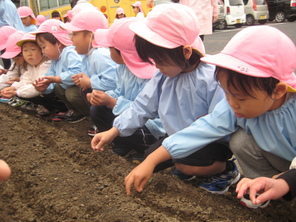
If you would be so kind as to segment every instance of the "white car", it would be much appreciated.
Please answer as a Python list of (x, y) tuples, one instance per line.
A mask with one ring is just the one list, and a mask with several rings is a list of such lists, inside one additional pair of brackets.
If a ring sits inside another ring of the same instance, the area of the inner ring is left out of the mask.
[(265, 24), (269, 18), (269, 14), (268, 7), (266, 0), (244, 0), (245, 7), (246, 21), (246, 25), (251, 26), (249, 25), (254, 25), (255, 21), (258, 21), (259, 24)]

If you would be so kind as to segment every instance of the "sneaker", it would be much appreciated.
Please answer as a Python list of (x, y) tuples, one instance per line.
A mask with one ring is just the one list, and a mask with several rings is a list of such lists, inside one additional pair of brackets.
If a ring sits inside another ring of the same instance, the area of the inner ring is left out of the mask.
[(144, 153), (140, 154), (142, 153), (135, 153), (132, 157), (132, 162), (138, 165), (142, 162), (144, 161), (142, 160), (146, 159), (144, 157)]
[(208, 191), (209, 192), (215, 194), (222, 194), (226, 193), (231, 185), (236, 183), (238, 182), (240, 178), (240, 174), (233, 160), (227, 162), (233, 166), (233, 169), (231, 170), (226, 170), (219, 174), (209, 177), (202, 182), (199, 186), (201, 188)]
[(11, 106), (16, 108), (17, 107), (23, 106), (22, 105), (28, 101), (21, 99), (17, 97), (16, 98), (14, 101), (15, 102), (10, 103), (10, 107)]
[(187, 175), (183, 173), (177, 169), (176, 169), (173, 174), (174, 177), (178, 179), (186, 181), (190, 181), (196, 178), (196, 176), (193, 176)]
[(94, 137), (92, 136), (96, 136), (94, 135), (100, 132), (99, 131), (97, 127), (95, 127), (97, 126), (92, 123), (89, 128), (88, 131), (88, 135)]
[[(257, 204), (257, 205), (252, 203), (252, 201), (250, 199), (249, 194), (245, 194), (241, 199), (240, 202), (243, 206), (253, 209), (260, 208), (264, 208), (268, 206), (270, 202), (270, 200), (263, 202), (265, 203)], [(257, 194), (256, 197), (260, 195), (258, 194)]]
[(65, 119), (68, 117), (72, 115), (73, 111), (71, 110), (70, 110), (66, 112), (59, 112), (51, 115), (52, 117), (62, 119), (60, 120)]
[(123, 157), (127, 157), (135, 153), (136, 151), (132, 149), (129, 145), (129, 147), (123, 146), (123, 147), (116, 145), (113, 144), (112, 149), (111, 149), (113, 153), (117, 154)]
[(10, 99), (2, 97), (0, 99), (1, 104), (2, 103), (8, 103), (8, 102)]
[(35, 115), (41, 118), (44, 117), (49, 116), (57, 112), (57, 111), (56, 109), (52, 110), (49, 110), (44, 107), (38, 107), (37, 110), (37, 114)]
[(68, 117), (65, 119), (68, 123), (77, 123), (83, 121), (85, 118), (86, 120), (86, 117), (82, 115), (80, 116), (74, 116), (72, 115)]
[(9, 105), (10, 105), (15, 102), (15, 100), (18, 98), (15, 96), (11, 98), (10, 98), (7, 103)]
[(20, 108), (28, 111), (36, 111), (38, 107), (39, 106), (29, 101), (25, 102)]

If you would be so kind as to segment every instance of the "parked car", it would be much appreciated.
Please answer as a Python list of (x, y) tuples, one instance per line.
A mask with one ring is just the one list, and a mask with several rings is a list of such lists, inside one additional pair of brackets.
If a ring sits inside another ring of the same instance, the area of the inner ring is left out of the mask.
[(268, 7), (269, 13), (269, 19), (270, 21), (274, 20), (277, 22), (283, 22), (287, 19), (288, 21), (292, 22), (296, 20), (296, 8), (295, 4), (296, 4), (295, 0), (267, 0)]
[(266, 1), (267, 0), (243, 0), (245, 5), (246, 23), (246, 25), (254, 25), (255, 21), (258, 21), (259, 24), (265, 24), (269, 18), (269, 14), (268, 7)]
[[(227, 28), (227, 26), (234, 26), (238, 28), (242, 26), (245, 23), (246, 19), (246, 15), (244, 11), (244, 5), (243, 0), (218, 0), (219, 13), (218, 17), (219, 21), (216, 28), (223, 29)], [(220, 20), (219, 18), (220, 15)]]

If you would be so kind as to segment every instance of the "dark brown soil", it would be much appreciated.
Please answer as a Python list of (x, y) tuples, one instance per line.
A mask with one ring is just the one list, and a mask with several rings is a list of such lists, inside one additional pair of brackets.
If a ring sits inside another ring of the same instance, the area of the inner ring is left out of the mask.
[(134, 192), (131, 196), (126, 196), (123, 182), (124, 178), (135, 165), (129, 161), (114, 154), (107, 148), (104, 152), (96, 153), (90, 148), (90, 139), (87, 135), (88, 121), (76, 124), (60, 123), (53, 123), (16, 109), (4, 104), (0, 104), (0, 158), (5, 160), (10, 166), (12, 170), (11, 178), (6, 181), (0, 182), (0, 222), (28, 221), (32, 222), (63, 221), (114, 221), (118, 222), (141, 221), (166, 221), (170, 222), (177, 221), (296, 221), (295, 201), (291, 202), (280, 200), (272, 201), (268, 208), (252, 210), (241, 206), (235, 196), (234, 185), (225, 195), (214, 195), (195, 187), (193, 183), (186, 183), (171, 176), (171, 170), (154, 174), (152, 179), (141, 194)]

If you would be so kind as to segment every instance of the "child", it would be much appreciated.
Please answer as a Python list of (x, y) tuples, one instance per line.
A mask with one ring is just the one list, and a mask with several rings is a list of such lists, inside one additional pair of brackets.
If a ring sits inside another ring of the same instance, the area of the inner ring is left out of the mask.
[[(44, 77), (37, 79), (34, 85), (36, 89), (44, 94), (49, 94), (54, 92), (57, 97), (61, 99), (64, 104), (71, 110), (65, 117), (68, 122), (73, 123), (81, 121), (85, 118), (79, 111), (78, 107), (80, 106), (80, 98), (77, 98), (77, 103), (75, 95), (72, 95), (70, 91), (67, 91), (68, 88), (75, 85), (72, 79), (72, 76), (81, 72), (81, 58), (74, 49), (74, 46), (70, 46), (72, 43), (68, 36), (68, 31), (60, 29), (60, 25), (63, 24), (60, 20), (50, 19), (43, 23), (34, 34), (36, 34), (36, 39), (38, 44), (41, 48), (43, 53), (51, 60), (51, 67)], [(44, 116), (54, 114), (46, 111), (43, 113), (39, 113), (39, 116)], [(64, 106), (60, 111), (66, 111)]]
[(17, 9), (20, 17), (24, 26), (25, 32), (32, 32), (36, 30), (37, 30), (37, 25), (36, 27), (37, 21), (33, 12), (31, 8), (27, 6), (22, 6)]
[(64, 16), (64, 23), (70, 23), (73, 18), (72, 10), (68, 10), (66, 14)]
[[(144, 63), (139, 57), (134, 44), (134, 34), (129, 28), (130, 24), (139, 20), (133, 17), (134, 18), (124, 18), (116, 21), (112, 24), (107, 33), (105, 33), (106, 39), (109, 43), (110, 50), (112, 59), (118, 64), (116, 82), (117, 84), (116, 89), (104, 92), (96, 90), (94, 90), (89, 98), (92, 105), (91, 110), (91, 116), (94, 122), (98, 127), (100, 132), (108, 130), (112, 127), (113, 120), (125, 110), (129, 107), (156, 71), (156, 68), (152, 65), (148, 63)], [(145, 153), (143, 152), (158, 139), (164, 135), (164, 131), (160, 123), (159, 117), (152, 120), (148, 120), (146, 124), (136, 129), (134, 133), (128, 137), (119, 137), (114, 140), (112, 150), (119, 155), (125, 156), (132, 150), (136, 150), (140, 155)], [(102, 41), (102, 33), (98, 36), (99, 30), (96, 33), (96, 41), (98, 38), (101, 43)]]
[(24, 27), (22, 22), (19, 16), (16, 16), (18, 12), (17, 11), (16, 5), (10, 0), (1, 0), (0, 3), (0, 27), (5, 26), (11, 26), (20, 31), (24, 31)]
[(46, 17), (43, 15), (38, 15), (36, 19), (37, 21), (37, 27), (39, 27), (45, 20), (46, 22)]
[(53, 11), (51, 14), (52, 19), (56, 19), (57, 20), (62, 21), (60, 13), (57, 11)]
[(115, 19), (120, 19), (126, 17), (125, 13), (123, 8), (117, 8), (116, 11), (116, 15)]
[[(77, 85), (69, 87), (67, 90), (71, 90), (71, 94), (76, 94), (76, 97), (81, 99), (81, 106), (77, 107), (82, 114), (90, 119), (90, 105), (87, 101), (86, 97), (86, 93), (94, 89), (102, 91), (113, 90), (116, 86), (115, 79), (116, 73), (115, 69), (117, 65), (111, 60), (109, 49), (107, 48), (93, 48), (92, 44), (94, 37), (94, 32), (98, 29), (108, 29), (108, 22), (105, 16), (99, 11), (91, 10), (93, 11), (82, 11), (77, 14), (70, 23), (61, 25), (62, 28), (70, 31), (71, 39), (78, 54), (82, 55), (82, 72), (72, 76), (73, 81)], [(92, 137), (96, 130), (96, 125), (91, 123), (88, 133)]]
[[(214, 66), (200, 62), (200, 58), (204, 55), (204, 47), (202, 42), (198, 36), (199, 32), (199, 25), (196, 17), (193, 11), (186, 6), (171, 4), (161, 4), (153, 9), (146, 18), (136, 23), (131, 23), (130, 28), (136, 33), (135, 40), (136, 48), (143, 61), (155, 64), (159, 70), (148, 83), (128, 109), (127, 109), (114, 120), (113, 127), (109, 131), (98, 134), (92, 139), (92, 146), (94, 150), (101, 150), (104, 144), (112, 141), (112, 139), (119, 135), (123, 137), (129, 136), (138, 128), (144, 125), (148, 119), (153, 119), (159, 116), (162, 124), (166, 132), (169, 136), (187, 127), (199, 117), (205, 115), (210, 112), (219, 101), (223, 98), (223, 94), (222, 90), (214, 80)], [(233, 155), (226, 144), (217, 142), (211, 144), (206, 148), (201, 151), (203, 157), (198, 159), (198, 154), (189, 158), (174, 160), (175, 164), (180, 171), (180, 169), (190, 175), (194, 174), (190, 172), (187, 172), (184, 168), (186, 163), (195, 165), (197, 173), (201, 175), (207, 175), (211, 173), (222, 172), (226, 167), (226, 162)], [(160, 140), (150, 148), (147, 153), (153, 152), (161, 144), (162, 140)], [(160, 164), (156, 170), (160, 170), (172, 165), (172, 162)], [(237, 176), (233, 162), (228, 163), (233, 168), (231, 172)], [(190, 27), (186, 24), (192, 24)], [(179, 176), (178, 170), (176, 173)]]
[[(296, 49), (294, 43), (285, 35), (277, 29), (265, 26), (247, 28), (236, 34), (219, 54), (203, 58), (202, 61), (217, 65), (216, 77), (225, 92), (226, 99), (221, 101), (210, 114), (199, 119), (190, 126), (166, 139), (160, 148), (146, 158), (144, 162), (127, 176), (125, 181), (127, 194), (131, 193), (130, 188), (134, 184), (136, 190), (141, 191), (148, 180), (156, 164), (170, 158), (179, 159), (187, 156), (197, 151), (209, 143), (236, 132), (231, 136), (230, 147), (237, 160), (245, 177), (254, 178), (263, 176), (270, 177), (281, 172), (288, 170), (292, 158), (296, 156), (295, 123), (296, 95), (296, 77), (294, 71), (296, 67)], [(220, 182), (214, 177), (201, 187), (210, 191)]]
[(22, 100), (17, 97), (12, 97), (8, 94), (10, 90), (3, 90), (8, 87), (9, 88), (15, 81), (19, 81), (21, 76), (25, 73), (24, 65), (25, 62), (21, 52), (21, 47), (17, 46), (16, 43), (17, 41), (21, 40), (25, 33), (26, 32), (20, 31), (16, 31), (10, 35), (6, 43), (5, 48), (5, 53), (1, 55), (1, 58), (12, 59), (13, 59), (13, 62), (11, 66), (6, 75), (1, 75), (2, 82), (1, 83), (0, 94), (2, 97), (1, 101), (8, 104), (14, 106), (12, 107), (17, 107), (22, 105), (27, 101), (23, 100)]
[(133, 5), (132, 3), (132, 7), (135, 14), (137, 18), (142, 19), (144, 18), (144, 13), (142, 7), (142, 5), (140, 1), (136, 1)]

